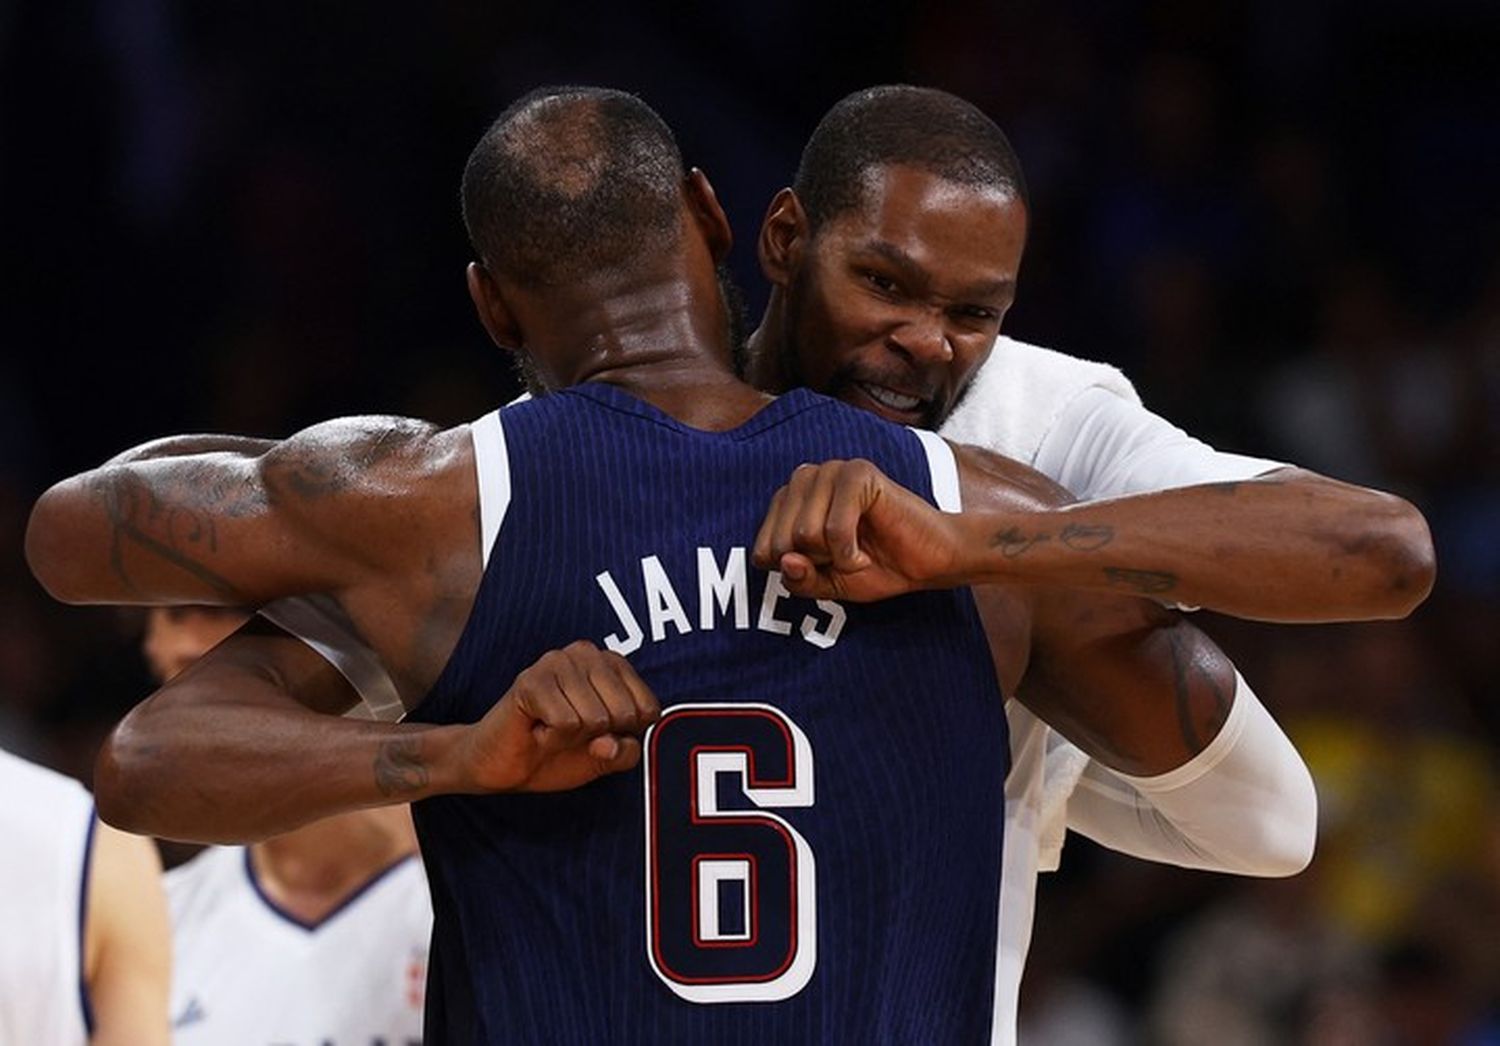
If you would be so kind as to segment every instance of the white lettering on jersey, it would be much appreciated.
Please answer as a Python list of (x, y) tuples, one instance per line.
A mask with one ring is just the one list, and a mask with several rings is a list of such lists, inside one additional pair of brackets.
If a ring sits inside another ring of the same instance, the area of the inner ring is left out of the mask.
[(654, 555), (641, 559), (642, 576), (645, 588), (651, 633), (653, 641), (661, 641), (666, 635), (666, 624), (671, 623), (681, 635), (690, 632), (691, 628), (681, 603), (658, 557)]
[[(700, 546), (696, 551), (698, 606), (698, 629), (706, 631), (731, 622), (736, 630), (749, 630), (751, 597), (746, 547), (727, 549), (722, 565), (712, 549)], [(694, 630), (675, 586), (658, 556), (650, 555), (640, 559), (641, 582), (650, 639), (656, 643), (668, 638), (668, 624), (683, 636)], [(641, 648), (647, 637), (639, 613), (632, 608), (612, 574), (607, 569), (594, 576), (620, 627), (602, 640), (607, 649), (626, 656)], [(806, 613), (797, 624), (796, 635), (813, 646), (826, 650), (836, 643), (847, 621), (847, 611), (837, 602), (820, 599), (815, 603), (822, 616)], [(783, 601), (793, 598), (778, 571), (767, 574), (755, 628), (760, 631), (789, 637), (794, 634), (793, 621), (776, 616)]]
[(759, 630), (784, 635), (791, 634), (791, 623), (774, 617), (778, 601), (791, 595), (782, 582), (782, 575), (778, 570), (769, 573), (761, 605), (757, 626)]
[(732, 601), (734, 605), (734, 621), (736, 629), (748, 629), (748, 579), (746, 567), (746, 550), (739, 546), (729, 551), (723, 570), (719, 570), (712, 550), (706, 547), (698, 547), (697, 552), (700, 610), (699, 627), (706, 630), (714, 627), (715, 607), (727, 616)]
[(622, 632), (609, 635), (604, 641), (607, 648), (623, 656), (632, 653), (642, 645), (643, 632), (639, 623), (621, 593), (616, 583), (607, 570), (597, 575), (595, 580), (604, 592), (621, 625)]
[(827, 600), (818, 600), (816, 606), (829, 615), (829, 620), (821, 627), (812, 615), (805, 616), (800, 625), (801, 634), (806, 641), (820, 648), (827, 649), (835, 644), (847, 619), (847, 614), (844, 608), (836, 602)]

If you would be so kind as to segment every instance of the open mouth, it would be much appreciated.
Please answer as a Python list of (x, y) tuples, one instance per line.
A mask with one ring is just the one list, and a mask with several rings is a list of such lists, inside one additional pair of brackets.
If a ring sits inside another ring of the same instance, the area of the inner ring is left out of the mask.
[(927, 409), (927, 400), (880, 385), (856, 380), (854, 384), (864, 396), (890, 414), (899, 416), (899, 420), (907, 422), (921, 419)]

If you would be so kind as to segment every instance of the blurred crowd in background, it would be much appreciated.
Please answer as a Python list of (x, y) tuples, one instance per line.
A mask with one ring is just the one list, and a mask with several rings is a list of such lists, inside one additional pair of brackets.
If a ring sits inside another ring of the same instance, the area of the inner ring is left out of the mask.
[(1061, 873), (1044, 878), (1021, 1027), (1027, 1044), (1500, 1043), (1500, 344), (1500, 10), (1493, 2), (1024, 0), (1016, 3), (621, 3), (597, 10), (565, 3), (188, 3), (159, 0), (0, 3), (0, 745), (87, 779), (101, 734), (149, 689), (133, 614), (52, 606), (25, 571), (20, 545), (28, 505), (48, 483), (153, 435), (210, 429), (276, 436), (331, 414), (387, 412), (464, 422), (514, 394), (517, 382), (472, 318), (461, 275), (469, 256), (456, 206), (459, 170), (472, 143), (507, 101), (538, 83), (585, 82), (637, 90), (676, 128), (687, 160), (709, 172), (740, 236), (731, 262), (756, 318), (765, 295), (753, 252), (759, 219), (821, 113), (849, 89), (898, 80), (946, 87), (987, 109), (1013, 138), (1031, 183), (1033, 229), (1008, 335), (1123, 366), (1151, 408), (1211, 442), (1401, 493), (1424, 509), (1436, 535), (1440, 583), (1430, 602), (1404, 623), (1294, 629), (1213, 619), (1205, 622), (1297, 741), (1319, 784), (1320, 850), (1309, 871), (1290, 881), (1257, 882), (1149, 866), (1070, 840)]

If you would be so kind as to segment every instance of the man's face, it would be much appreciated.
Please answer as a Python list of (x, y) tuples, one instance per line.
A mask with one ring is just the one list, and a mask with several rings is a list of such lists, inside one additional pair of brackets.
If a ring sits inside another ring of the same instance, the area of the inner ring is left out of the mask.
[(787, 286), (786, 374), (795, 381), (901, 424), (934, 429), (951, 413), (980, 364), (992, 350), (1004, 315), (1013, 299), (1028, 224), (1024, 206), (1016, 195), (959, 185), (913, 167), (887, 166), (868, 172), (864, 204), (829, 218), (813, 239)]

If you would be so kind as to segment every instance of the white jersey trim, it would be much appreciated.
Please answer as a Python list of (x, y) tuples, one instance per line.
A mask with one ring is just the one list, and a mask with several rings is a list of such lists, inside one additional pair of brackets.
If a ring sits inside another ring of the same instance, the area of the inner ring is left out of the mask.
[(470, 430), (474, 448), (481, 530), (482, 565), (487, 568), (489, 559), (511, 499), (511, 488), (506, 441), (498, 410), (485, 415), (471, 424)]
[(262, 607), (259, 614), (305, 643), (333, 666), (358, 693), (362, 704), (346, 713), (349, 717), (391, 722), (400, 720), (406, 711), (396, 686), (374, 651), (355, 634), (353, 627), (336, 602), (326, 594), (281, 599)]
[(931, 475), (934, 502), (941, 511), (952, 513), (962, 511), (961, 496), (955, 455), (949, 443), (942, 437), (933, 432), (912, 428), (910, 429), (920, 440), (927, 458)]

